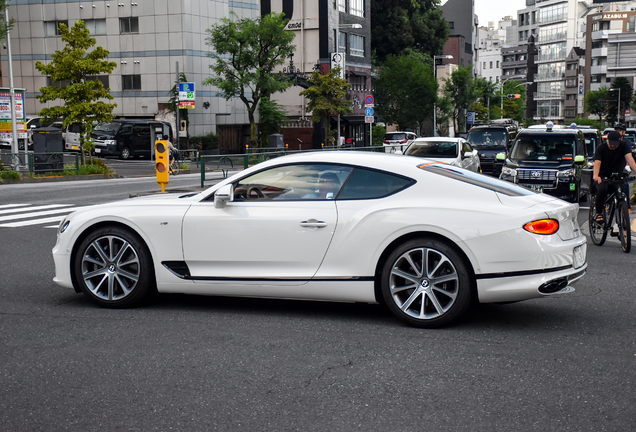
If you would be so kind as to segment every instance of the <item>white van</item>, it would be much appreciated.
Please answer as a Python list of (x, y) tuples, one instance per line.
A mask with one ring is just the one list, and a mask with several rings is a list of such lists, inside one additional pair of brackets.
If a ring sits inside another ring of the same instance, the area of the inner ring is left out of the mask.
[[(80, 123), (73, 123), (64, 130), (62, 130), (62, 135), (64, 146), (64, 151), (79, 151), (80, 145)], [(63, 129), (63, 121), (56, 121), (51, 124), (51, 126), (59, 129)]]

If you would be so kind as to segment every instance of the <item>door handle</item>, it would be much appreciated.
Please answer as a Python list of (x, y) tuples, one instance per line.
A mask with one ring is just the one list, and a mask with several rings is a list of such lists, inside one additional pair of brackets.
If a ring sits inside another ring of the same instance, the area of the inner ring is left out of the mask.
[(300, 222), (300, 226), (302, 227), (309, 228), (323, 228), (327, 226), (327, 223), (323, 221), (319, 221), (314, 219), (310, 219), (310, 220)]

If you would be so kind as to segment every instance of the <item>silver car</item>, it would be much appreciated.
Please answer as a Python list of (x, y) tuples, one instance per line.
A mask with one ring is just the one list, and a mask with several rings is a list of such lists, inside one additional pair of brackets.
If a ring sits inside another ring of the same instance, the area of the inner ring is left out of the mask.
[(480, 163), (477, 150), (473, 149), (469, 143), (464, 138), (434, 137), (428, 137), (426, 138), (417, 138), (404, 152), (405, 155), (421, 157), (435, 161), (447, 163), (447, 164), (460, 167), (476, 172), (481, 172)]
[(393, 132), (388, 132), (384, 135), (383, 142), (384, 147), (386, 153), (402, 153), (417, 137), (416, 133), (410, 132), (395, 131)]

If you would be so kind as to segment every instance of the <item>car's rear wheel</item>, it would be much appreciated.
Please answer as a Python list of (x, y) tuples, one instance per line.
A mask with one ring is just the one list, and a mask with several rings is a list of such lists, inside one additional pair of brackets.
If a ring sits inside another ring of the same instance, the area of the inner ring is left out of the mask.
[(131, 157), (131, 152), (129, 148), (130, 147), (123, 147), (120, 154), (120, 158), (124, 160), (130, 159)]
[(154, 272), (150, 252), (139, 236), (131, 230), (116, 226), (107, 226), (95, 230), (84, 239), (77, 250), (74, 261), (74, 273), (76, 282), (80, 285), (81, 290), (94, 302), (105, 307), (122, 308), (135, 306), (144, 299), (154, 285)]
[(413, 326), (425, 328), (436, 328), (446, 325), (459, 318), (469, 308), (471, 297), (471, 281), (467, 265), (463, 257), (445, 242), (428, 238), (418, 238), (409, 241), (396, 248), (389, 256), (383, 267), (381, 275), (381, 289), (384, 301), (393, 314), (405, 322)]

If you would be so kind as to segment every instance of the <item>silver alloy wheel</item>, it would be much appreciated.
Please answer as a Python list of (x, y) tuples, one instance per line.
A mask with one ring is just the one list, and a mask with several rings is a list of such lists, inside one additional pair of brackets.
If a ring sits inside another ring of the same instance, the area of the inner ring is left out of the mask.
[(108, 235), (96, 238), (86, 248), (82, 257), (81, 272), (85, 284), (92, 294), (101, 299), (111, 301), (123, 299), (133, 292), (139, 281), (141, 268), (138, 254), (134, 247), (125, 239), (117, 236)]
[(424, 247), (409, 250), (401, 255), (394, 263), (391, 269), (389, 280), (389, 287), (390, 293), (396, 305), (406, 314), (416, 319), (425, 320), (435, 319), (445, 314), (454, 304), (459, 291), (459, 276), (454, 264), (446, 255), (435, 249)]
[(131, 155), (130, 154), (130, 149), (127, 147), (123, 147), (121, 153), (121, 158), (125, 160), (129, 159)]

